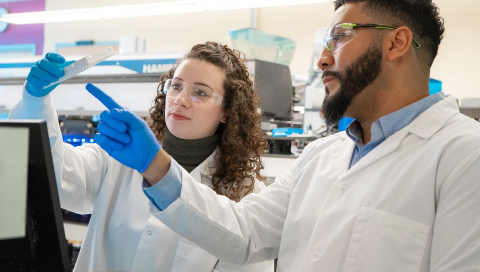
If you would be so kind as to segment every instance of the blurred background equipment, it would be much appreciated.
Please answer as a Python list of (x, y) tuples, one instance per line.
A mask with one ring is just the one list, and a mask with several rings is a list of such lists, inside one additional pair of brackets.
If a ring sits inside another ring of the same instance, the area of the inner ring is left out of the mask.
[(327, 131), (327, 125), (321, 111), (321, 109), (325, 95), (325, 88), (321, 77), (322, 71), (317, 66), (318, 59), (323, 49), (322, 43), (324, 35), (326, 31), (326, 27), (322, 27), (315, 33), (314, 39), (309, 71), (305, 91), (303, 96), (304, 102), (303, 129), (311, 134), (320, 135)]
[(262, 31), (255, 28), (242, 28), (244, 29), (232, 30), (229, 32), (229, 36), (234, 48), (244, 53), (247, 59), (261, 60), (274, 63), (281, 64), (286, 66), (290, 65), (293, 55), (294, 55), (296, 42), (290, 39)]
[(267, 121), (271, 119), (280, 121), (281, 120), (291, 121), (292, 115), (292, 111), (294, 91), (291, 81), (290, 71), (288, 66), (276, 63), (260, 60), (249, 60), (247, 63), (254, 86), (260, 98), (260, 104), (263, 120), (263, 121)]
[(229, 36), (234, 48), (244, 53), (247, 60), (247, 64), (254, 87), (260, 97), (261, 102), (262, 121), (277, 120), (290, 121), (292, 117), (293, 95), (294, 97), (289, 66), (295, 50), (295, 41), (287, 38), (272, 34), (253, 28), (245, 28), (230, 31)]
[(460, 109), (461, 113), (462, 113), (478, 121), (480, 121), (480, 98), (466, 98), (461, 101)]

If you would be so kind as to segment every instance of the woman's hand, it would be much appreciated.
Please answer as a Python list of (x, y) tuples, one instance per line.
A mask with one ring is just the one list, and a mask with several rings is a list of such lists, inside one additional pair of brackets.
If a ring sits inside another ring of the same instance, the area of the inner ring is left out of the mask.
[(95, 142), (101, 146), (107, 153), (121, 163), (127, 166), (137, 170), (141, 173), (146, 170), (161, 148), (161, 146), (150, 128), (145, 121), (130, 111), (125, 109), (101, 90), (92, 84), (87, 84), (86, 89), (109, 109), (100, 114), (101, 121), (97, 127), (98, 132), (94, 137)]

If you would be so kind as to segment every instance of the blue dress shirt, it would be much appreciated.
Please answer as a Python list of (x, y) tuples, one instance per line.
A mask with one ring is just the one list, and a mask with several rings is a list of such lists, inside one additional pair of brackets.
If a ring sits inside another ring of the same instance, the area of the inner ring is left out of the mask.
[(172, 157), (170, 168), (166, 175), (156, 184), (152, 187), (144, 178), (143, 183), (143, 190), (145, 194), (154, 205), (161, 211), (165, 210), (170, 204), (180, 197), (182, 186), (181, 179), (182, 181), (182, 168)]

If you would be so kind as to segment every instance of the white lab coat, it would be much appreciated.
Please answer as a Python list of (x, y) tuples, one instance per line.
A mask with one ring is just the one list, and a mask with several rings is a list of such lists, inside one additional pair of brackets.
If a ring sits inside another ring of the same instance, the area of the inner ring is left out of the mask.
[[(246, 263), (278, 257), (277, 272), (344, 271), (375, 272), (480, 271), (480, 123), (460, 114), (454, 96), (449, 96), (428, 109), (407, 126), (391, 136), (349, 169), (354, 144), (344, 132), (319, 140), (308, 145), (286, 174), (277, 178), (275, 182), (259, 194), (247, 196), (237, 205), (215, 195), (191, 178), (184, 179), (181, 196), (164, 211), (160, 212), (151, 204), (151, 212), (167, 225), (222, 260), (239, 263)], [(202, 235), (207, 233), (216, 233), (215, 240)]]
[[(91, 271), (142, 271), (146, 272), (161, 271), (195, 272), (206, 271), (253, 271), (258, 272), (273, 271), (273, 261), (244, 266), (220, 262), (214, 257), (175, 233), (150, 214), (148, 198), (142, 192), (142, 177), (136, 170), (126, 167), (112, 158), (95, 143), (75, 148), (68, 144), (63, 143), (57, 116), (50, 95), (43, 98), (35, 98), (24, 91), (22, 100), (11, 110), (10, 118), (19, 119), (45, 119), (47, 123), (62, 208), (81, 214), (93, 213), (74, 271), (82, 272)], [(183, 170), (183, 176), (199, 181), (210, 181), (207, 165), (212, 162), (216, 151), (190, 174)], [(254, 192), (258, 192), (266, 187), (257, 181)]]

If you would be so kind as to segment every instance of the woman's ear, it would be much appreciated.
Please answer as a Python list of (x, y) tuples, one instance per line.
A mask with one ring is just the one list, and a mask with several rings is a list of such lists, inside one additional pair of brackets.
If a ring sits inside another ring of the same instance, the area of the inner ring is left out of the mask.
[(224, 114), (221, 120), (221, 123), (226, 123), (226, 115)]

